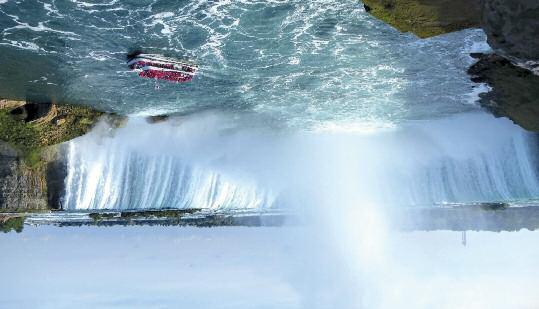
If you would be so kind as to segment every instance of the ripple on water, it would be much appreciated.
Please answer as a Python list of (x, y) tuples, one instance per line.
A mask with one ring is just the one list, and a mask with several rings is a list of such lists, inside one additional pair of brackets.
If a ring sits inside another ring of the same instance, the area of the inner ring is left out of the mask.
[[(21, 0), (18, 6), (6, 1), (0, 8), (0, 26), (4, 29), (0, 41), (0, 49), (23, 49), (56, 62), (53, 74), (63, 78), (49, 81), (62, 86), (53, 89), (40, 82), (24, 85), (36, 92), (49, 93), (60, 100), (83, 103), (125, 114), (162, 110), (169, 112), (188, 112), (211, 108), (258, 112), (286, 126), (321, 127), (337, 123), (366, 122), (396, 123), (404, 120), (434, 118), (473, 109), (469, 103), (475, 92), (464, 70), (472, 61), (467, 55), (470, 51), (485, 48), (485, 36), (480, 30), (469, 30), (421, 41), (410, 34), (402, 34), (367, 14), (356, 1), (263, 1), (230, 1), (208, 2), (202, 0), (178, 3), (160, 0), (147, 0), (136, 4), (124, 1), (74, 1), (47, 4), (34, 0)], [(124, 61), (125, 53), (137, 49), (193, 60), (200, 64), (200, 74), (189, 84), (161, 84), (160, 91), (154, 91), (154, 81), (141, 79), (127, 71)], [(31, 72), (21, 72), (20, 84), (40, 79)], [(28, 54), (21, 54), (20, 59), (8, 59), (15, 67), (28, 62)], [(20, 14), (23, 7), (27, 14)]]

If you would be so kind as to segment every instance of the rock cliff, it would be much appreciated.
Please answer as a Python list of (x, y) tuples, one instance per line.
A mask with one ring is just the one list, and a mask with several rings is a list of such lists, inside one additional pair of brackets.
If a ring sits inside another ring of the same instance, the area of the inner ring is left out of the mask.
[(490, 92), (480, 94), (480, 104), (496, 116), (501, 117), (507, 117), (525, 129), (531, 131), (539, 132), (539, 76), (534, 74), (530, 71), (514, 65), (507, 59), (495, 54), (479, 54), (473, 56), (480, 60), (469, 68), (468, 73), (472, 76), (472, 80), (476, 82), (488, 84), (492, 89)]
[(60, 151), (62, 143), (87, 133), (100, 118), (104, 117), (104, 113), (80, 106), (60, 105), (48, 103), (30, 103), (22, 101), (0, 100), (0, 210), (21, 211), (40, 210), (60, 207), (60, 199), (63, 194), (63, 184), (66, 173), (63, 159)]
[(424, 38), (473, 27), (479, 27), (483, 28), (488, 38), (488, 42), (497, 53), (521, 64), (536, 68), (539, 63), (539, 1), (535, 0), (402, 0), (363, 0), (366, 11), (403, 32), (412, 32), (420, 37)]
[(472, 27), (482, 27), (487, 35), (487, 41), (496, 54), (479, 56), (479, 62), (472, 66), (468, 71), (473, 81), (486, 83), (492, 88), (491, 92), (481, 95), (480, 104), (497, 116), (507, 117), (527, 130), (539, 132), (539, 0), (471, 0), (467, 1), (429, 0), (363, 0), (366, 11), (402, 31), (411, 32), (423, 38)]
[(482, 19), (481, 24), (487, 35), (489, 45), (499, 54), (522, 66), (532, 70), (539, 74), (539, 1), (535, 0), (483, 0)]

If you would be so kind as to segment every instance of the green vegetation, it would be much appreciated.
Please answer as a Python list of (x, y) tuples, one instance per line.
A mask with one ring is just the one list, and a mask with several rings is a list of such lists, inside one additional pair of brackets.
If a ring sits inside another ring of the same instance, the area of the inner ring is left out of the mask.
[(89, 216), (91, 219), (97, 222), (97, 221), (101, 221), (107, 219), (118, 217), (119, 214), (117, 213), (90, 213)]
[[(81, 106), (71, 106), (50, 104), (48, 112), (35, 119), (25, 119), (26, 107), (32, 105), (21, 101), (16, 101), (0, 100), (0, 140), (6, 142), (19, 152), (23, 161), (27, 167), (36, 170), (43, 166), (42, 154), (42, 150), (47, 147), (67, 141), (87, 133), (97, 121), (103, 113)], [(18, 113), (13, 113), (13, 111), (18, 111)]]
[(9, 115), (9, 110), (4, 109), (0, 111), (0, 139), (7, 142), (24, 154), (28, 154), (40, 148), (39, 147), (38, 134), (36, 129), (32, 125), (27, 125), (24, 121), (18, 120)]
[(0, 231), (7, 233), (13, 230), (19, 233), (23, 231), (25, 217), (21, 216), (18, 216), (9, 218), (2, 220), (0, 217)]
[(477, 26), (479, 25), (480, 16), (479, 11), (479, 5), (477, 0), (456, 0), (452, 1), (444, 0), (432, 0), (428, 1), (418, 0), (363, 0), (367, 11), (374, 16), (389, 24), (403, 32), (411, 32), (422, 38), (425, 38)]
[(28, 208), (11, 208), (7, 209), (0, 209), (0, 216), (10, 213), (8, 214), (18, 213), (16, 214), (35, 213), (50, 213), (51, 211), (52, 210), (48, 209)]

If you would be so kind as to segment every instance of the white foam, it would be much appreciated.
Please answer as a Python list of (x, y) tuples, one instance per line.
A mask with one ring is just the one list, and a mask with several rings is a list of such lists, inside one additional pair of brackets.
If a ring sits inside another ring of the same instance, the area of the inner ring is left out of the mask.
[(468, 97), (467, 103), (472, 105), (476, 105), (480, 98), (480, 94), (485, 93), (492, 91), (492, 87), (485, 83), (481, 83), (479, 84), (474, 86), (472, 91), (467, 95)]
[(358, 121), (331, 121), (329, 122), (324, 122), (317, 124), (314, 128), (314, 132), (329, 133), (348, 133), (367, 134), (378, 133), (382, 131), (394, 129), (395, 125), (391, 123), (374, 122)]
[(0, 43), (0, 45), (6, 45), (11, 46), (22, 49), (38, 51), (44, 51), (38, 45), (32, 42), (20, 41), (15, 41), (11, 40), (13, 41), (9, 41), (9, 43)]
[(158, 13), (151, 16), (151, 18), (158, 19), (166, 18), (175, 16), (173, 12), (161, 12), (163, 13)]
[(76, 4), (78, 7), (85, 8), (90, 8), (96, 6), (111, 6), (117, 3), (119, 1), (117, 0), (113, 0), (109, 2), (103, 3), (90, 3), (82, 1), (72, 0), (70, 0), (71, 2)]

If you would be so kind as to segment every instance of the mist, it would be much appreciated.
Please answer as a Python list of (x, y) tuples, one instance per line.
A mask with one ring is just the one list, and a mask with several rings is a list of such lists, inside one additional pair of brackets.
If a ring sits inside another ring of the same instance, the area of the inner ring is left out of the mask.
[[(112, 129), (102, 122), (92, 133), (67, 144), (68, 172), (65, 206), (80, 209), (182, 208), (197, 205), (212, 209), (284, 210), (302, 219), (280, 228), (214, 228), (210, 229), (147, 227), (81, 228), (31, 227), (24, 231), (24, 246), (17, 235), (10, 235), (0, 240), (5, 253), (0, 258), (3, 265), (12, 265), (4, 274), (16, 280), (1, 282), (0, 289), (7, 292), (0, 305), (8, 307), (23, 300), (30, 306), (37, 303), (44, 307), (89, 307), (290, 308), (535, 308), (539, 302), (532, 289), (539, 281), (536, 264), (539, 253), (536, 233), (522, 231), (517, 233), (468, 232), (467, 246), (462, 245), (460, 231), (401, 232), (392, 212), (407, 207), (503, 199), (530, 199), (538, 196), (536, 156), (533, 150), (534, 137), (507, 121), (478, 112), (428, 121), (418, 121), (399, 126), (383, 125), (376, 129), (334, 127), (330, 130), (318, 131), (266, 130), (254, 119), (209, 112), (154, 124), (135, 118), (119, 129)], [(54, 276), (47, 273), (51, 269), (56, 269)]]
[(307, 216), (313, 210), (313, 195), (319, 195), (315, 200), (327, 200), (327, 206), (334, 204), (365, 203), (378, 207), (427, 206), (442, 203), (462, 203), (537, 198), (539, 194), (539, 185), (534, 135), (524, 131), (506, 119), (497, 119), (485, 113), (471, 113), (435, 120), (411, 122), (399, 125), (379, 124), (377, 128), (358, 128), (336, 127), (323, 131), (299, 131), (283, 128), (269, 129), (263, 126), (263, 120), (252, 117), (209, 112), (149, 125), (144, 118), (132, 118), (125, 126), (114, 130), (103, 124), (88, 135), (70, 142), (66, 152), (68, 168), (64, 209), (208, 208), (243, 209), (306, 209)]
[(24, 234), (7, 234), (0, 239), (2, 251), (1, 260), (5, 280), (0, 281), (1, 290), (0, 307), (57, 308), (178, 308), (472, 308), (536, 308), (539, 301), (535, 288), (539, 282), (536, 264), (539, 257), (537, 233), (526, 231), (516, 233), (468, 232), (468, 246), (461, 245), (460, 232), (443, 231), (404, 233), (390, 230), (383, 236), (371, 233), (374, 249), (361, 240), (357, 244), (353, 227), (349, 236), (332, 232), (329, 227), (235, 228), (121, 227), (99, 228), (94, 227), (64, 228), (41, 226), (26, 228)]

